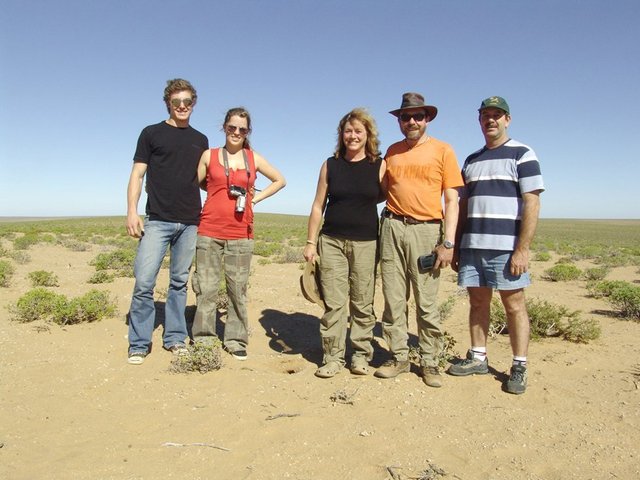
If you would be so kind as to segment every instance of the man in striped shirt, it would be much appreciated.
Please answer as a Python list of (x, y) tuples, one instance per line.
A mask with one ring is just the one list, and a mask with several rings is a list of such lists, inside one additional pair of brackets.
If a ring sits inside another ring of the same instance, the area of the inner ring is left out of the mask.
[(479, 109), (479, 121), (486, 145), (466, 159), (462, 171), (465, 184), (461, 196), (456, 253), (453, 266), (459, 271), (458, 284), (468, 289), (470, 300), (469, 318), (471, 339), (471, 347), (465, 359), (449, 368), (449, 374), (459, 376), (488, 373), (486, 345), (488, 335), (490, 306), (494, 288), (498, 290), (505, 309), (513, 356), (510, 376), (504, 387), (508, 393), (523, 394), (527, 385), (527, 356), (530, 332), (528, 315), (526, 310), (524, 288), (530, 284), (528, 269), (530, 249), (538, 219), (540, 206), (539, 195), (544, 189), (539, 163), (535, 153), (531, 148), (510, 138), (507, 132), (511, 119), (508, 103), (501, 97), (493, 96), (484, 100)]

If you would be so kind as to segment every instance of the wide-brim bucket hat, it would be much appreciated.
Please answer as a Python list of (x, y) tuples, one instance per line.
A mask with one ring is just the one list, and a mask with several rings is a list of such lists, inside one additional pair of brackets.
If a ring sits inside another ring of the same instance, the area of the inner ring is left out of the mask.
[(402, 99), (401, 107), (398, 109), (390, 111), (389, 113), (397, 117), (398, 117), (406, 110), (420, 108), (424, 109), (431, 122), (437, 116), (438, 110), (436, 106), (425, 104), (425, 99), (421, 94), (413, 92), (408, 92), (403, 94)]
[(304, 270), (300, 278), (300, 282), (301, 292), (308, 301), (315, 303), (324, 308), (325, 306), (322, 296), (319, 279), (319, 269), (316, 259), (312, 262), (306, 262)]

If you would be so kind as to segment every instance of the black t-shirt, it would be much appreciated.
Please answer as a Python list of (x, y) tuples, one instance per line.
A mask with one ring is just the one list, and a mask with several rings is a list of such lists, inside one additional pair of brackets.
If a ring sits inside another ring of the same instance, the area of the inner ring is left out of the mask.
[(194, 225), (198, 225), (201, 208), (201, 201), (197, 176), (197, 167), (202, 153), (208, 149), (208, 140), (206, 136), (191, 127), (182, 128), (174, 127), (164, 121), (147, 127), (141, 131), (133, 161), (147, 164), (146, 183), (146, 192), (148, 196), (146, 207), (146, 213), (150, 219)]
[(382, 158), (377, 158), (374, 162), (370, 162), (368, 158), (355, 162), (348, 161), (332, 157), (327, 160), (327, 181), (328, 185), (327, 202), (324, 218), (324, 222), (321, 233), (332, 236), (336, 236), (354, 240), (376, 240), (378, 235), (378, 222), (377, 203), (381, 193), (379, 174)]

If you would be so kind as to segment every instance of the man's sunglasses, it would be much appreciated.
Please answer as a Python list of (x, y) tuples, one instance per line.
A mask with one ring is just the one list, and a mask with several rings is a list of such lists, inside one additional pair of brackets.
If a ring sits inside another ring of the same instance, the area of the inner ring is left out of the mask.
[(404, 113), (400, 115), (400, 119), (404, 122), (408, 122), (412, 119), (414, 119), (414, 121), (419, 122), (424, 120), (426, 116), (424, 113), (414, 113), (410, 114), (408, 113)]
[(182, 99), (176, 98), (174, 98), (170, 100), (171, 105), (175, 108), (179, 108), (183, 103), (186, 108), (192, 107), (193, 103), (193, 99), (191, 98), (186, 98)]
[(240, 134), (244, 136), (248, 134), (249, 133), (249, 129), (244, 127), (240, 127), (232, 125), (227, 125), (225, 128), (227, 133), (229, 134), (233, 134), (238, 130)]

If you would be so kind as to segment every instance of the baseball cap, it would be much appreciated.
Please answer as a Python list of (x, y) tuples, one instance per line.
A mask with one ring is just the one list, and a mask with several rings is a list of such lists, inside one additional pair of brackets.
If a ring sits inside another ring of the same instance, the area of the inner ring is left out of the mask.
[(493, 96), (489, 97), (482, 101), (481, 105), (478, 111), (491, 107), (500, 109), (504, 111), (508, 114), (510, 113), (509, 106), (505, 99), (499, 96)]

